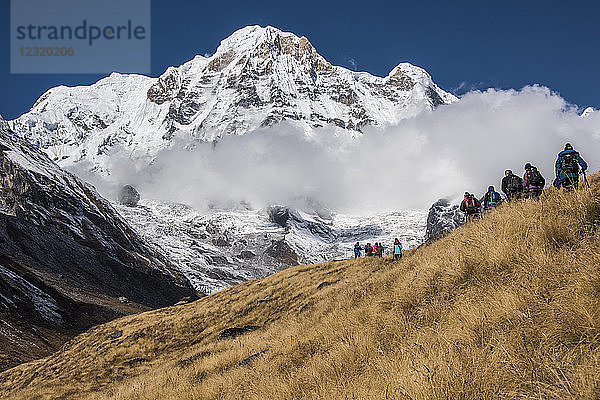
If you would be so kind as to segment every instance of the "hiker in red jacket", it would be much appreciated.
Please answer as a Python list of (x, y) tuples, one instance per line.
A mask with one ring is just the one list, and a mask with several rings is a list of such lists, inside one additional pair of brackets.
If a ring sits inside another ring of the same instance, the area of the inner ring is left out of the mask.
[(474, 195), (467, 192), (465, 192), (464, 198), (460, 206), (460, 210), (465, 213), (467, 221), (469, 221), (480, 216), (480, 211), (481, 205), (480, 200), (476, 199)]

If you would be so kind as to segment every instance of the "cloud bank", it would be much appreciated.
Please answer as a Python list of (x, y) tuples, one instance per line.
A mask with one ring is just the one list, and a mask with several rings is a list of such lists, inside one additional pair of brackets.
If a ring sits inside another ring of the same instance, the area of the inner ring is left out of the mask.
[(533, 86), (517, 90), (487, 90), (467, 93), (458, 102), (381, 129), (369, 129), (360, 137), (354, 138), (331, 129), (316, 129), (308, 134), (295, 126), (285, 123), (241, 136), (226, 137), (215, 145), (180, 143), (160, 153), (150, 167), (141, 168), (130, 160), (116, 156), (113, 160), (111, 180), (115, 184), (134, 184), (145, 197), (186, 203), (201, 209), (213, 204), (223, 206), (245, 202), (256, 208), (277, 203), (287, 204), (308, 198), (327, 205), (336, 211), (370, 214), (378, 212), (411, 208), (427, 208), (440, 197), (458, 198), (465, 190), (482, 195), (489, 184), (499, 187), (505, 168), (522, 175), (524, 163), (529, 162), (538, 167), (549, 184), (553, 180), (556, 155), (570, 141), (590, 165), (590, 170), (597, 170), (597, 158), (600, 153), (600, 111), (581, 119), (575, 106), (569, 105), (557, 94), (544, 87)]

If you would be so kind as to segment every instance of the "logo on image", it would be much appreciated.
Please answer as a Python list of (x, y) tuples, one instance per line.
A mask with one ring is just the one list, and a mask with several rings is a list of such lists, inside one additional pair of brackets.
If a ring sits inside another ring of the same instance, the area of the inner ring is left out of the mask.
[(128, 1), (108, 0), (11, 0), (11, 73), (93, 73), (125, 72), (150, 73), (150, 0), (132, 0)]

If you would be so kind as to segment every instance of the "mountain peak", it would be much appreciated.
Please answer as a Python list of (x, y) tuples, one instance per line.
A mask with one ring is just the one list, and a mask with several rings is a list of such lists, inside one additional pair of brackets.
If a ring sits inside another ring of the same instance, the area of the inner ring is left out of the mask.
[(112, 149), (124, 149), (131, 158), (151, 161), (157, 153), (178, 138), (192, 138), (199, 141), (211, 142), (227, 135), (239, 135), (284, 121), (290, 122), (309, 134), (315, 128), (328, 126), (351, 135), (360, 134), (366, 126), (379, 126), (396, 123), (400, 120), (457, 100), (454, 96), (440, 89), (425, 70), (407, 63), (398, 64), (386, 77), (378, 77), (365, 72), (357, 73), (330, 63), (318, 53), (307, 38), (269, 26), (263, 27), (254, 25), (241, 28), (222, 41), (214, 54), (208, 57), (198, 55), (182, 65), (169, 67), (158, 79), (132, 74), (113, 74), (90, 86), (52, 88), (40, 98), (30, 112), (11, 122), (13, 129), (47, 151), (50, 157), (64, 166), (83, 160), (90, 162), (94, 170), (109, 173), (105, 166)]
[(285, 32), (272, 26), (262, 27), (258, 25), (251, 25), (239, 29), (231, 34), (230, 36), (221, 41), (221, 46), (229, 47), (238, 46), (241, 44), (255, 44), (264, 41), (270, 41), (279, 36), (291, 37), (299, 39), (296, 35), (290, 32)]
[(298, 61), (307, 57), (312, 61), (317, 61), (327, 68), (332, 68), (330, 64), (318, 54), (306, 37), (299, 37), (292, 33), (283, 31), (271, 26), (262, 27), (257, 25), (253, 25), (239, 29), (227, 38), (223, 40), (212, 57), (208, 67), (215, 70), (220, 70), (234, 61), (239, 64), (245, 64), (250, 58), (257, 61), (264, 60), (280, 61), (279, 56), (291, 56)]

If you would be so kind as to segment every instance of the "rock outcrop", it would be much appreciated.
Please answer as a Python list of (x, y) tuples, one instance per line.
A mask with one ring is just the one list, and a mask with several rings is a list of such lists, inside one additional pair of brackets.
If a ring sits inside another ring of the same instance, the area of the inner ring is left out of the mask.
[(288, 266), (297, 265), (299, 264), (298, 260), (299, 258), (294, 249), (284, 240), (286, 239), (282, 239), (277, 241), (273, 241), (269, 247), (265, 251), (265, 253), (282, 264)]
[(288, 222), (290, 218), (290, 210), (288, 207), (276, 205), (268, 207), (267, 212), (270, 221), (284, 228), (288, 226)]
[(131, 207), (136, 207), (140, 199), (140, 195), (138, 191), (134, 187), (130, 185), (124, 185), (121, 189), (119, 193), (119, 203), (126, 206)]
[(446, 199), (440, 199), (434, 203), (429, 210), (426, 228), (426, 242), (430, 242), (439, 238), (446, 233), (451, 231), (462, 225), (465, 221), (463, 213), (459, 209), (459, 205), (453, 205)]

